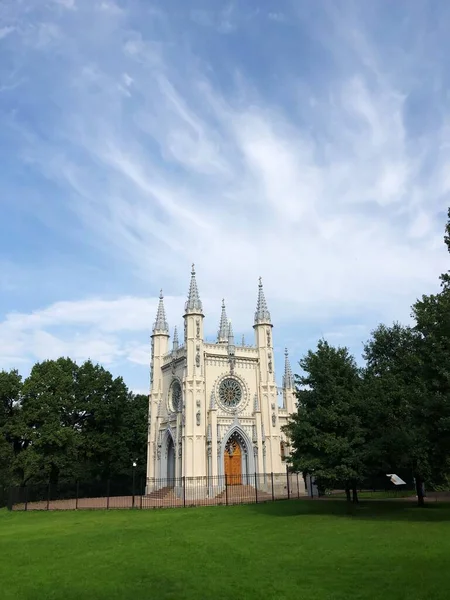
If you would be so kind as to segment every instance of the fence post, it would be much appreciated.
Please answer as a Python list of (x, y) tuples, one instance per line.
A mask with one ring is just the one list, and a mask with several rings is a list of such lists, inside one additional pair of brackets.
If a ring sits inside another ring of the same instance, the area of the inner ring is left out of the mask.
[(183, 507), (186, 507), (186, 478), (187, 477), (183, 476)]
[(13, 486), (10, 486), (9, 490), (8, 499), (8, 503), (7, 507), (8, 511), (12, 511), (13, 507), (13, 490), (14, 490)]
[(142, 509), (143, 499), (143, 488), (142, 481), (143, 483), (143, 479), (141, 476), (140, 481), (140, 509)]
[(76, 499), (75, 508), (77, 511), (78, 507), (79, 489), (79, 481), (77, 478), (76, 483)]
[(290, 489), (289, 472), (288, 467), (286, 467), (287, 485), (287, 489), (288, 499), (290, 499)]
[(106, 508), (109, 509), (110, 501), (110, 480), (108, 477), (107, 484), (107, 504)]
[(28, 499), (28, 486), (25, 486), (25, 497), (24, 510), (27, 511)]
[(225, 473), (225, 488), (226, 502), (226, 506), (228, 506), (228, 487), (227, 480), (227, 476)]
[(271, 485), (272, 497), (272, 501), (275, 501), (274, 490), (274, 483), (273, 472), (271, 472)]
[(50, 483), (49, 481), (47, 488), (47, 504), (46, 508), (47, 512), (49, 510), (50, 498)]
[(298, 499), (300, 498), (299, 489), (299, 475), (297, 471), (296, 475), (297, 479), (297, 493)]
[(255, 498), (257, 504), (258, 502), (258, 485), (257, 474), (255, 470)]

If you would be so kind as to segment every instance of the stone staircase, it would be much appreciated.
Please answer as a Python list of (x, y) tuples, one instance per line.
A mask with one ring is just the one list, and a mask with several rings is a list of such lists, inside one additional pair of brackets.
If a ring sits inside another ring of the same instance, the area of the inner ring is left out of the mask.
[(228, 501), (229, 504), (246, 503), (254, 503), (257, 497), (258, 502), (272, 501), (272, 495), (258, 489), (257, 494), (254, 486), (241, 484), (239, 485), (230, 485), (216, 496), (216, 501), (225, 503)]

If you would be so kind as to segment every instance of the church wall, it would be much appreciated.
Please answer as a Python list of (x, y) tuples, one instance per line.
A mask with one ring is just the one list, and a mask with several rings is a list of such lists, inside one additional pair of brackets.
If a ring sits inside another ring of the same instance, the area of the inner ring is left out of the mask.
[[(214, 344), (204, 342), (202, 305), (197, 297), (196, 305), (187, 306), (185, 317), (185, 345), (179, 348), (177, 342), (174, 353), (168, 352), (168, 332), (154, 333), (152, 348), (152, 386), (150, 398), (150, 410), (148, 477), (166, 478), (169, 472), (178, 477), (203, 477), (223, 475), (225, 446), (231, 434), (236, 435), (240, 445), (247, 449), (247, 456), (241, 467), (253, 477), (256, 470), (260, 473), (283, 473), (287, 467), (281, 457), (280, 441), (285, 438), (280, 427), (287, 422), (288, 411), (278, 407), (278, 396), (274, 370), (272, 331), (270, 320), (255, 324), (255, 346), (234, 346), (234, 342)], [(238, 381), (242, 390), (242, 399), (236, 409), (224, 405), (220, 398), (219, 386), (228, 376)], [(182, 403), (177, 411), (173, 410), (171, 391), (174, 380), (178, 380), (182, 393)], [(174, 452), (167, 453), (169, 435), (174, 443)], [(285, 404), (290, 405), (293, 396), (284, 391)], [(159, 312), (163, 315), (157, 322), (165, 320), (161, 297)], [(175, 454), (174, 468), (168, 462)], [(231, 332), (228, 340), (234, 340)]]

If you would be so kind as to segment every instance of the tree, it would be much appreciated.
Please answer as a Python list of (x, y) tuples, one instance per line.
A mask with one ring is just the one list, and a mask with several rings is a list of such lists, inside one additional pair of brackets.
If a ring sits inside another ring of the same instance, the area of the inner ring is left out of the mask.
[(18, 465), (24, 485), (29, 479), (41, 476), (46, 480), (56, 484), (61, 473), (71, 477), (74, 473), (74, 466), (78, 459), (79, 437), (78, 433), (79, 417), (79, 408), (77, 404), (76, 384), (79, 367), (70, 358), (61, 358), (55, 361), (49, 360), (34, 365), (29, 376), (24, 382), (22, 404), (22, 435), (25, 441), (25, 449), (18, 458)]
[(128, 396), (125, 413), (124, 414), (125, 439), (128, 455), (128, 466), (133, 460), (137, 460), (136, 476), (140, 477), (146, 477), (147, 447), (148, 423), (149, 401), (148, 396), (143, 394), (134, 394), (130, 392)]
[[(422, 427), (427, 438), (428, 459), (429, 465), (428, 469), (431, 480), (437, 485), (450, 471), (450, 276), (448, 272), (441, 275), (441, 290), (438, 294), (430, 295), (425, 295), (412, 306), (412, 314), (416, 323), (414, 329), (417, 334), (422, 366), (422, 376), (427, 393), (426, 402), (416, 408), (417, 420), (423, 420)], [(449, 210), (444, 240), (450, 253), (450, 208)]]
[(20, 425), (24, 449), (17, 458), (16, 464), (23, 484), (29, 481), (57, 483), (61, 479), (106, 479), (130, 473), (132, 460), (138, 458), (140, 469), (145, 468), (148, 398), (131, 394), (120, 377), (114, 378), (111, 373), (99, 365), (87, 361), (80, 366), (67, 357), (35, 364), (23, 387), (22, 407)]
[(310, 351), (299, 363), (306, 375), (296, 376), (298, 407), (297, 413), (293, 415), (285, 430), (290, 437), (293, 449), (290, 460), (296, 470), (313, 475), (322, 487), (344, 485), (349, 500), (352, 488), (354, 501), (357, 501), (357, 484), (365, 477), (364, 450), (366, 432), (360, 417), (361, 395), (362, 390), (360, 373), (355, 361), (346, 348), (334, 348), (321, 339), (315, 352)]
[(16, 455), (20, 452), (22, 444), (18, 431), (17, 422), (20, 410), (20, 401), (22, 386), (22, 379), (17, 370), (8, 371), (0, 371), (0, 487), (10, 485), (14, 479), (14, 465)]
[(424, 417), (422, 408), (427, 404), (427, 393), (423, 378), (423, 368), (420, 350), (420, 339), (415, 329), (395, 323), (390, 327), (381, 324), (372, 334), (372, 338), (365, 344), (364, 355), (366, 366), (364, 377), (364, 420), (371, 425), (371, 433), (367, 447), (367, 466), (371, 473), (385, 473), (406, 469), (414, 473), (419, 504), (423, 504), (423, 483), (430, 478), (430, 459), (428, 445), (427, 421)]

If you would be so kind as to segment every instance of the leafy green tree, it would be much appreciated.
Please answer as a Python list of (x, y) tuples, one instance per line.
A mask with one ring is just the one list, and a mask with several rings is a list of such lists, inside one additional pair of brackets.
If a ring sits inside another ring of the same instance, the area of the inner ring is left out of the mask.
[(313, 474), (321, 487), (333, 487), (344, 485), (350, 500), (350, 489), (353, 490), (354, 501), (357, 501), (357, 484), (366, 476), (364, 448), (366, 433), (360, 414), (362, 383), (359, 370), (354, 359), (345, 348), (334, 348), (321, 339), (315, 352), (309, 351), (299, 364), (305, 374), (301, 376), (296, 376), (298, 409), (285, 429), (291, 440), (293, 450), (290, 459), (295, 469), (309, 474)]
[(121, 377), (114, 378), (111, 373), (101, 366), (88, 361), (79, 366), (68, 357), (36, 363), (23, 386), (21, 417), (18, 426), (24, 449), (17, 458), (16, 465), (22, 483), (41, 481), (55, 483), (62, 479), (81, 479), (86, 480), (111, 478), (131, 473), (133, 459), (138, 459), (138, 475), (145, 474), (147, 431), (148, 397), (130, 393)]
[(371, 426), (367, 447), (367, 469), (373, 474), (396, 472), (401, 469), (409, 470), (415, 476), (419, 504), (423, 504), (423, 484), (430, 476), (427, 429), (427, 421), (423, 419), (422, 409), (427, 403), (427, 392), (423, 376), (422, 360), (420, 350), (420, 338), (414, 329), (395, 323), (391, 328), (381, 324), (372, 334), (372, 338), (365, 344), (364, 355), (366, 366), (364, 377), (364, 421)]
[(102, 367), (87, 360), (79, 369), (76, 394), (81, 418), (80, 423), (81, 443), (79, 464), (84, 465), (85, 471), (90, 472), (94, 477), (109, 478), (129, 467), (129, 453), (126, 440), (128, 433), (125, 421), (129, 392), (121, 377), (114, 379), (111, 373)]
[(0, 486), (9, 486), (14, 480), (14, 472), (15, 458), (22, 448), (21, 438), (18, 434), (18, 426), (17, 422), (20, 414), (20, 401), (22, 386), (22, 379), (17, 370), (8, 371), (0, 371)]
[(137, 460), (137, 464), (136, 475), (141, 478), (146, 477), (147, 447), (148, 421), (149, 399), (147, 395), (139, 394), (134, 394), (130, 392), (128, 396), (126, 408), (124, 415), (125, 434), (125, 438), (128, 455), (128, 466), (133, 460)]
[[(414, 329), (420, 339), (418, 343), (422, 366), (422, 376), (426, 391), (426, 401), (416, 407), (416, 418), (427, 441), (427, 447), (428, 477), (434, 484), (438, 484), (447, 477), (450, 470), (450, 272), (441, 275), (441, 291), (437, 294), (425, 295), (412, 306), (412, 314), (416, 323)], [(448, 214), (448, 219), (445, 230), (444, 240), (450, 253), (450, 208)]]
[(78, 459), (79, 437), (76, 425), (78, 412), (76, 386), (78, 367), (75, 362), (68, 358), (61, 358), (55, 361), (49, 360), (35, 364), (23, 385), (22, 414), (23, 437), (27, 448), (17, 458), (23, 484), (33, 477), (40, 476), (53, 483), (57, 482), (62, 473), (68, 476), (73, 475), (73, 467)]

